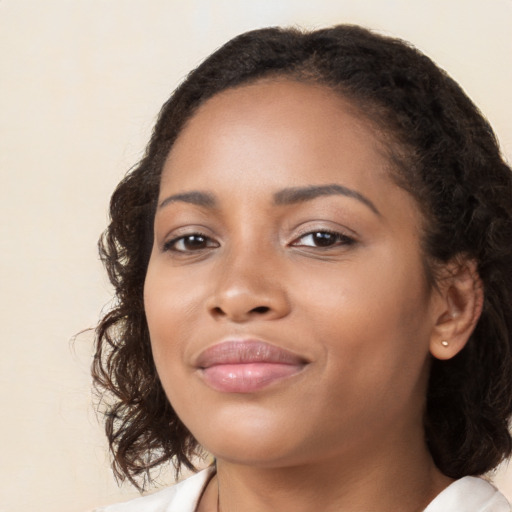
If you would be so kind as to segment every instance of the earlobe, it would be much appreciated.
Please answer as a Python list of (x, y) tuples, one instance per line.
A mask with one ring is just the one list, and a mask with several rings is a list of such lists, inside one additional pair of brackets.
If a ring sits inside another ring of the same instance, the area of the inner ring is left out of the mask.
[(484, 295), (483, 284), (478, 274), (476, 261), (466, 260), (453, 262), (446, 266), (444, 276), (439, 283), (439, 296), (435, 298), (438, 303), (435, 319), (435, 323), (430, 342), (430, 352), (435, 358), (443, 360), (451, 359), (463, 349), (476, 326), (482, 310)]

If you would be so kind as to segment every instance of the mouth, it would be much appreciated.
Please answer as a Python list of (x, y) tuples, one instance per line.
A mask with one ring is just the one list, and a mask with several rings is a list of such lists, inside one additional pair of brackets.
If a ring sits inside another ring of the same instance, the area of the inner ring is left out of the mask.
[(197, 360), (196, 365), (202, 378), (207, 385), (217, 391), (229, 393), (250, 393), (258, 391), (272, 384), (300, 373), (308, 363), (307, 360), (289, 351), (258, 340), (224, 341), (207, 349), (201, 353)]

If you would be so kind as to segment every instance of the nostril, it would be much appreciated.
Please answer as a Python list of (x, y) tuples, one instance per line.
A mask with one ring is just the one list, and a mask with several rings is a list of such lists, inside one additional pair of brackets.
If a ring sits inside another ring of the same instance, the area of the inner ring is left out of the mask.
[(251, 309), (251, 312), (262, 314), (266, 313), (269, 311), (269, 307), (264, 306), (261, 306)]
[(224, 314), (223, 310), (219, 307), (214, 307), (212, 311), (215, 316), (223, 316)]

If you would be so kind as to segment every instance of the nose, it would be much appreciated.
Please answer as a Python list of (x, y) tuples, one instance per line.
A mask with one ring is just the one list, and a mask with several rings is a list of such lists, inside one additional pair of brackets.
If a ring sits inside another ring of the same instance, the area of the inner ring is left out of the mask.
[(209, 314), (216, 320), (226, 320), (236, 323), (243, 323), (255, 320), (274, 320), (286, 316), (290, 311), (290, 306), (282, 276), (268, 258), (261, 257), (255, 259), (254, 255), (248, 259), (239, 258), (231, 262), (225, 262), (225, 268), (220, 272), (212, 294), (207, 303)]

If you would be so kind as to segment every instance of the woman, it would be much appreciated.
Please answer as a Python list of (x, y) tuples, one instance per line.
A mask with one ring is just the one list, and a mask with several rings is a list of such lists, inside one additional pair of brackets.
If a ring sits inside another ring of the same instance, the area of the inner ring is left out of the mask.
[(505, 498), (480, 477), (510, 455), (509, 419), (512, 411), (511, 347), (512, 231), (512, 179), (489, 125), (454, 81), (410, 45), (352, 25), (309, 32), (277, 28), (250, 32), (233, 39), (192, 72), (164, 106), (143, 160), (119, 185), (111, 201), (111, 223), (100, 246), (119, 303), (99, 324), (93, 373), (97, 388), (108, 396), (106, 423), (116, 474), (142, 488), (150, 478), (150, 470), (166, 462), (192, 469), (194, 456), (206, 451), (216, 457), (212, 466), (173, 488), (104, 511), (372, 511), (509, 511)]

